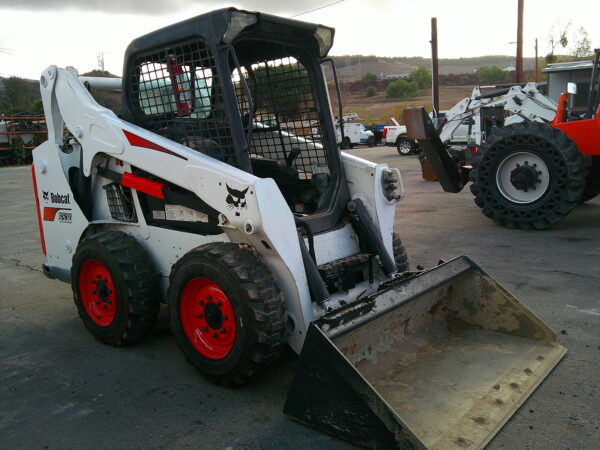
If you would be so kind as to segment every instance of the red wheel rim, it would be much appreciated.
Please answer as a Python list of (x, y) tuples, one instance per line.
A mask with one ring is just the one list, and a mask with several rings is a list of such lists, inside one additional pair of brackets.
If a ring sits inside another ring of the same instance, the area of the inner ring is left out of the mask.
[(215, 360), (224, 358), (231, 352), (236, 338), (236, 324), (233, 307), (230, 301), (219, 285), (206, 278), (198, 277), (189, 281), (185, 286), (182, 293), (180, 303), (180, 312), (181, 322), (185, 333), (192, 346), (204, 357)]
[(109, 326), (113, 321), (117, 310), (115, 288), (111, 274), (103, 264), (96, 260), (91, 259), (85, 261), (81, 267), (79, 274), (79, 291), (82, 302), (86, 312), (91, 319), (98, 325), (104, 327)]

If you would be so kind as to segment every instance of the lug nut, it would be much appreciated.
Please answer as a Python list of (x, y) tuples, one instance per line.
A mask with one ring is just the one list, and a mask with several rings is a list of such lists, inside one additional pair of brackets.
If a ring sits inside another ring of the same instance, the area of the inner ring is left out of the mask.
[(206, 326), (202, 328), (203, 333), (204, 332), (208, 331), (208, 326), (207, 328)]
[(107, 309), (107, 305), (102, 305), (103, 310), (104, 309)]
[(537, 164), (533, 164), (533, 167), (536, 168), (537, 166)]
[(222, 302), (221, 301), (217, 301), (216, 304), (219, 308), (222, 304)]
[(225, 334), (226, 332), (227, 331), (223, 328), (221, 328), (220, 331), (221, 334)]
[(217, 333), (212, 333), (212, 337), (215, 338), (219, 337), (218, 336)]
[(206, 295), (206, 300), (209, 301), (213, 300), (212, 299), (212, 296), (208, 295), (207, 297)]
[(202, 314), (198, 314), (197, 317), (197, 318), (201, 318), (199, 319), (203, 318), (203, 315)]
[(226, 315), (222, 315), (222, 320), (224, 321), (228, 319), (228, 317)]
[(95, 302), (96, 305), (100, 305), (100, 301), (99, 300)]
[(96, 279), (101, 279), (101, 276), (100, 275), (96, 275)]
[(92, 295), (94, 295), (98, 292), (94, 290), (93, 292), (92, 290)]
[(201, 306), (203, 306), (204, 305), (204, 301), (200, 301), (199, 304)]
[(524, 161), (524, 164), (527, 165), (529, 164), (528, 161)]
[(537, 171), (538, 175), (541, 175), (542, 173), (542, 171)]

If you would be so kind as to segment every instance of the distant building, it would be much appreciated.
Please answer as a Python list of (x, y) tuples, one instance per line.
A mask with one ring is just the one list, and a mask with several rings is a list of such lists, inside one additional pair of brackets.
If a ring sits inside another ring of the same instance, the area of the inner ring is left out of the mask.
[(503, 69), (502, 70), (506, 72), (511, 72), (516, 70), (514, 66), (508, 66)]
[(580, 61), (576, 62), (569, 62), (549, 64), (542, 72), (548, 74), (548, 97), (557, 102), (560, 94), (567, 91), (567, 85), (570, 81), (577, 85), (577, 93), (574, 97), (570, 106), (572, 109), (583, 109), (587, 106), (593, 65), (593, 61)]

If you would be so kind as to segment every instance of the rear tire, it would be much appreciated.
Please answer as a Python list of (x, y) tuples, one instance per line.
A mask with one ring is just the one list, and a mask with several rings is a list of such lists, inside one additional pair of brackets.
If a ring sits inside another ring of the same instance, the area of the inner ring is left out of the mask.
[(374, 147), (376, 145), (376, 141), (375, 136), (370, 136), (367, 138), (367, 142), (366, 142), (368, 147)]
[(394, 258), (398, 272), (405, 272), (409, 270), (409, 263), (407, 253), (405, 248), (402, 243), (401, 238), (394, 233), (393, 236), (393, 246)]
[(194, 249), (181, 258), (173, 267), (170, 278), (169, 301), (172, 331), (180, 348), (189, 363), (210, 380), (220, 384), (242, 384), (274, 362), (282, 352), (285, 340), (283, 296), (271, 274), (255, 250), (232, 243), (210, 243)]
[(405, 156), (415, 153), (415, 143), (406, 137), (405, 136), (401, 136), (397, 138), (396, 144), (397, 150), (400, 155)]
[(352, 145), (350, 140), (348, 137), (344, 137), (340, 145), (340, 148), (344, 150), (351, 149), (352, 147)]
[(106, 344), (120, 346), (137, 342), (150, 332), (154, 327), (159, 309), (159, 299), (156, 293), (158, 277), (145, 250), (133, 237), (119, 231), (109, 231), (92, 235), (80, 241), (73, 259), (71, 274), (74, 299), (79, 315), (88, 331), (97, 339)]
[(583, 159), (574, 142), (561, 131), (548, 125), (525, 121), (521, 123), (504, 127), (497, 132), (481, 150), (481, 157), (470, 174), (471, 190), (475, 197), (475, 202), (486, 216), (494, 220), (497, 224), (510, 228), (533, 229), (544, 229), (556, 223), (569, 214), (580, 201), (585, 183), (586, 170), (583, 163)]

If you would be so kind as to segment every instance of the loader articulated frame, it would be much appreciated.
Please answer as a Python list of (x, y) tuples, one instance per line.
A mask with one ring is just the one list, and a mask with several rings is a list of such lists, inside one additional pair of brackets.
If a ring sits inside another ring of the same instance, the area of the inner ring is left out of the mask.
[(381, 448), (482, 448), (566, 353), (553, 331), (465, 256), (425, 271), (409, 272), (403, 245), (393, 233), (396, 204), (404, 196), (400, 170), (338, 152), (326, 84), (320, 66), (333, 42), (332, 28), (228, 8), (200, 16), (136, 39), (127, 50), (122, 83), (124, 120), (96, 103), (74, 70), (49, 66), (39, 79), (48, 128), (48, 140), (34, 150), (32, 171), (46, 276), (71, 283), (78, 312), (86, 328), (102, 343), (122, 346), (140, 340), (155, 324), (160, 300), (168, 303), (173, 336), (189, 362), (210, 380), (225, 384), (241, 384), (276, 360), (286, 342), (301, 356), (284, 412), (300, 421), (358, 444)]

